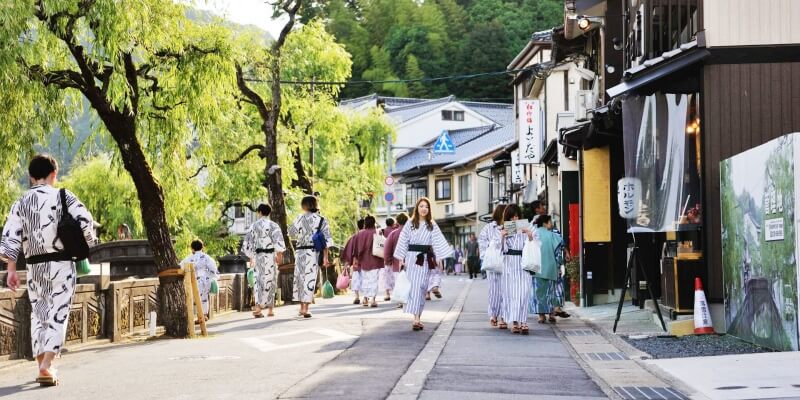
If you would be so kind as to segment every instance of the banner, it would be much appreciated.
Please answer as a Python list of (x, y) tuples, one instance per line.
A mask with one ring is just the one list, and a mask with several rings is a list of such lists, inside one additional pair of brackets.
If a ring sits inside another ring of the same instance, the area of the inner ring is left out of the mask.
[(524, 100), (520, 99), (518, 103), (519, 143), (520, 163), (525, 164), (531, 164), (540, 163), (543, 149), (542, 122), (543, 122), (541, 108), (539, 100)]
[(516, 150), (511, 152), (511, 158), (512, 184), (524, 184), (524, 179), (523, 166), (520, 162), (520, 154), (518, 150)]
[(727, 333), (762, 346), (778, 350), (798, 350), (798, 280), (797, 267), (798, 251), (796, 230), (798, 225), (795, 207), (798, 194), (796, 184), (798, 178), (795, 162), (800, 144), (800, 133), (781, 137), (720, 162), (720, 188), (723, 279)]

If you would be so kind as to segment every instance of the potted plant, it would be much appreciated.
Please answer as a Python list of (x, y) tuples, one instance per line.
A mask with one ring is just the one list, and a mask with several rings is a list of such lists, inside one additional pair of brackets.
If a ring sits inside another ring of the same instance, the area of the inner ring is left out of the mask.
[(566, 279), (568, 279), (570, 283), (570, 298), (578, 307), (580, 304), (579, 290), (580, 272), (580, 264), (578, 258), (573, 258), (566, 263), (565, 267)]

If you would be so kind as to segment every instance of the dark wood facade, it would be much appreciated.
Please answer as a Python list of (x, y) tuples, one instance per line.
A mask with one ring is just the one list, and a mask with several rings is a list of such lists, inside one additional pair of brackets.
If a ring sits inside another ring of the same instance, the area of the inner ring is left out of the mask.
[(789, 133), (800, 132), (800, 62), (772, 63), (708, 64), (703, 67), (703, 118), (702, 123), (704, 147), (703, 151), (706, 222), (706, 237), (705, 244), (709, 278), (706, 284), (711, 301), (720, 301), (723, 297), (723, 283), (721, 257), (720, 172), (719, 161)]

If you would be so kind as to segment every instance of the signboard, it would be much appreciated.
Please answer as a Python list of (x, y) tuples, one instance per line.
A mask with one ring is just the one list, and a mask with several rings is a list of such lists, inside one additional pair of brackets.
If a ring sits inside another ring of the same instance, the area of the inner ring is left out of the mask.
[(542, 122), (542, 117), (541, 106), (539, 100), (521, 100), (518, 100), (518, 118), (519, 140), (520, 163), (527, 164), (540, 163), (543, 149)]
[(387, 191), (384, 195), (384, 199), (387, 203), (391, 203), (395, 201), (395, 196), (393, 192)]
[(395, 181), (393, 177), (391, 176), (387, 176), (384, 181), (385, 185), (390, 187), (394, 185)]
[(619, 180), (617, 197), (620, 216), (625, 219), (633, 219), (638, 217), (642, 193), (642, 188), (641, 181), (637, 178), (630, 178), (626, 177)]
[(455, 146), (446, 130), (443, 130), (441, 134), (433, 146), (433, 153), (438, 154), (450, 154), (455, 153)]
[(512, 184), (524, 184), (524, 179), (523, 166), (520, 162), (520, 155), (518, 150), (516, 150), (511, 152), (512, 176)]
[(800, 254), (798, 231), (800, 220), (796, 212), (800, 181), (796, 161), (800, 151), (800, 134), (791, 134), (770, 141), (720, 162), (720, 203), (723, 282), (727, 333), (762, 346), (783, 351), (800, 349), (800, 333), (798, 309), (798, 272), (797, 261)]

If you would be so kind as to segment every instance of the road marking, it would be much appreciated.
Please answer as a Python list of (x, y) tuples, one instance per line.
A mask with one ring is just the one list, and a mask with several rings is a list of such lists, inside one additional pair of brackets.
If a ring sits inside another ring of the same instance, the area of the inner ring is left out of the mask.
[[(323, 328), (321, 329), (308, 329), (285, 332), (268, 335), (263, 335), (255, 337), (243, 338), (240, 341), (262, 352), (267, 352), (307, 346), (317, 344), (333, 342), (340, 342), (353, 341), (359, 337), (331, 329)], [(290, 343), (284, 343), (276, 342), (276, 339), (288, 337), (294, 337), (301, 338), (309, 333), (315, 336), (322, 336), (321, 338), (302, 340)]]

